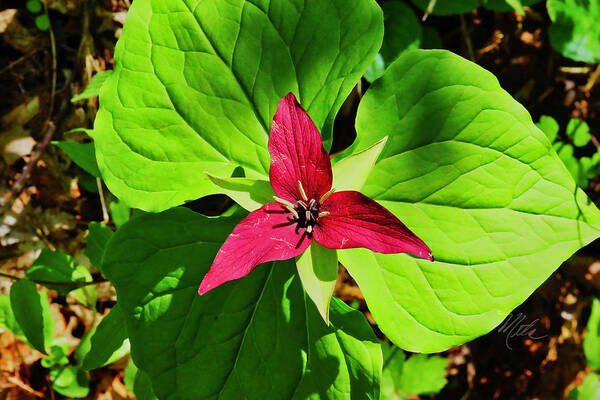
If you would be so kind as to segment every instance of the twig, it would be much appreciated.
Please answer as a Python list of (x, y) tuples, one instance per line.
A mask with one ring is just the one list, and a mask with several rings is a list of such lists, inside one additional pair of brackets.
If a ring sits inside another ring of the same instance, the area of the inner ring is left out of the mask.
[(600, 64), (598, 64), (597, 68), (592, 73), (589, 78), (587, 83), (586, 84), (583, 88), (584, 91), (588, 93), (591, 91), (596, 82), (600, 76)]
[(36, 53), (39, 49), (40, 48), (37, 48), (32, 51), (22, 56), (16, 60), (12, 62), (0, 70), (0, 75), (6, 72), (22, 62)]
[(44, 150), (47, 146), (51, 140), (56, 130), (56, 127), (52, 121), (48, 121), (48, 128), (42, 140), (38, 145), (35, 153), (33, 154), (28, 163), (23, 169), (21, 173), (13, 185), (8, 195), (4, 200), (6, 202), (11, 198), (15, 196), (20, 192), (25, 181), (28, 177), (32, 170), (35, 166), (40, 158)]
[(423, 15), (422, 20), (424, 23), (428, 17), (433, 11), (437, 2), (437, 0), (430, 0)]
[(542, 102), (545, 99), (554, 91), (554, 87), (550, 87), (544, 91), (538, 98), (537, 100), (538, 102)]
[(591, 141), (596, 148), (596, 149), (600, 149), (600, 143), (596, 137), (595, 136), (595, 135), (590, 133)]
[(562, 66), (558, 69), (562, 72), (564, 72), (570, 74), (586, 74), (590, 72), (590, 68), (586, 66), (584, 67), (576, 67)]
[(9, 382), (23, 390), (35, 396), (40, 398), (44, 398), (45, 397), (43, 393), (36, 391), (24, 383), (19, 379), (4, 373), (3, 374), (7, 380)]
[(101, 179), (97, 176), (96, 181), (97, 185), (100, 199), (103, 217), (103, 223), (106, 224), (109, 220), (109, 218), (107, 210), (104, 196), (102, 187), (102, 183)]
[(476, 61), (472, 44), (470, 36), (468, 32), (465, 18), (463, 14), (460, 14), (460, 20), (461, 30), (467, 47), (467, 51), (470, 59), (474, 62)]
[(527, 17), (536, 21), (537, 22), (542, 22), (545, 20), (543, 15), (535, 10), (528, 6), (524, 6), (523, 8), (525, 11)]
[(47, 382), (50, 395), (50, 400), (55, 400), (55, 395), (53, 386), (49, 375), (46, 375), (46, 382)]
[[(64, 287), (71, 287), (80, 288), (86, 286), (107, 282), (107, 280), (105, 279), (95, 281), (87, 282), (57, 282), (47, 281), (31, 280), (34, 282), (41, 285), (48, 286), (48, 285)], [(13, 275), (0, 272), (0, 277), (8, 279), (15, 281), (21, 279), (25, 279)]]
[[(48, 116), (47, 120), (51, 121), (54, 109), (55, 98), (57, 78), (57, 56), (55, 38), (51, 22), (49, 24), (49, 30), (48, 28), (50, 38), (52, 59), (52, 82), (49, 107)], [(44, 11), (49, 20), (47, 1), (44, 1)]]
[(46, 236), (42, 229), (40, 227), (36, 226), (28, 219), (27, 221), (27, 225), (36, 233), (38, 238), (52, 251), (56, 251), (56, 246), (54, 246)]

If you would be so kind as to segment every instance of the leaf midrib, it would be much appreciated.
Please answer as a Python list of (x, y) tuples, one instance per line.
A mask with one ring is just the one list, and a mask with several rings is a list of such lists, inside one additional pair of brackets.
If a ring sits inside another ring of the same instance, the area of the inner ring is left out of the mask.
[[(241, 341), (239, 346), (236, 352), (236, 356), (231, 368), (231, 369), (227, 375), (221, 388), (217, 395), (217, 398), (220, 399), (224, 390), (232, 375), (236, 369), (240, 354), (245, 342), (246, 337), (250, 327), (252, 324), (257, 310), (262, 300), (264, 294), (269, 283), (271, 279), (274, 266), (272, 262), (270, 268), (270, 269), (260, 293), (260, 294), (256, 302), (249, 320), (243, 332)], [(240, 390), (242, 387), (240, 384)]]
[[(214, 53), (231, 72), (231, 74), (235, 79), (235, 80), (245, 97), (248, 104), (252, 109), (257, 119), (263, 128), (266, 134), (268, 134), (269, 130), (266, 123), (258, 111), (254, 102), (250, 101), (250, 97), (244, 86), (242, 84), (238, 76), (234, 72), (232, 68), (227, 63), (223, 55), (218, 52), (208, 35), (200, 23), (200, 22), (195, 16), (195, 12), (196, 8), (200, 5), (201, 1), (197, 1), (197, 2), (193, 9), (188, 6), (185, 0), (181, 0), (182, 3), (189, 12), (192, 17), (196, 23), (200, 31), (204, 36), (206, 40), (209, 44), (211, 48)], [(237, 45), (237, 39), (234, 45), (234, 49)]]

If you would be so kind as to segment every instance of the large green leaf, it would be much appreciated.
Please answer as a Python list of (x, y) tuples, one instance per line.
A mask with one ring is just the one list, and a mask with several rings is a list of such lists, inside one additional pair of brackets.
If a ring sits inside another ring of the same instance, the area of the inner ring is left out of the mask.
[(111, 219), (112, 219), (117, 229), (126, 223), (130, 218), (131, 211), (131, 207), (122, 200), (118, 198), (113, 197), (111, 200), (109, 208), (110, 208)]
[(15, 318), (12, 308), (10, 304), (10, 300), (9, 295), (0, 295), (0, 329), (7, 330), (11, 332), (22, 341), (26, 341), (26, 339), (23, 331)]
[(594, 298), (592, 305), (592, 310), (587, 325), (587, 329), (583, 343), (583, 348), (587, 363), (593, 370), (600, 370), (600, 299)]
[[(86, 335), (79, 345), (78, 350), (78, 354), (82, 360), (81, 365), (82, 369), (89, 370), (98, 368), (116, 361), (129, 353), (130, 347), (125, 326), (124, 316), (119, 305), (117, 303), (95, 328)], [(84, 347), (80, 353), (79, 350)]]
[(313, 304), (305, 294), (292, 262), (271, 263), (259, 266), (249, 276), (226, 284), (203, 296), (197, 294), (198, 286), (223, 241), (239, 219), (231, 218), (208, 218), (184, 208), (175, 208), (159, 214), (150, 214), (133, 219), (121, 228), (109, 242), (104, 258), (103, 268), (108, 278), (114, 283), (126, 323), (133, 359), (138, 367), (151, 377), (154, 392), (160, 399), (246, 398), (257, 399), (317, 398), (366, 398), (378, 398), (382, 359), (380, 347), (364, 317), (338, 301), (332, 302), (330, 313), (332, 327), (327, 327)]
[(409, 393), (400, 392), (397, 385), (402, 377), (403, 368), (406, 356), (402, 350), (395, 346), (391, 346), (384, 342), (382, 345), (383, 360), (384, 360), (382, 373), (381, 396), (382, 400), (388, 400), (405, 399), (405, 395)]
[(546, 136), (551, 143), (555, 141), (558, 137), (559, 127), (558, 123), (552, 116), (542, 115), (536, 125)]
[(14, 317), (29, 343), (37, 350), (45, 354), (51, 343), (54, 333), (54, 320), (50, 312), (48, 300), (45, 291), (38, 292), (35, 283), (29, 280), (21, 279), (12, 284), (10, 292), (10, 302)]
[(136, 400), (155, 400), (156, 398), (153, 393), (152, 388), (152, 383), (147, 375), (142, 371), (137, 368), (131, 359), (130, 359), (128, 364), (124, 371), (124, 383), (128, 391), (135, 394)]
[[(431, 14), (436, 15), (450, 15), (466, 13), (476, 9), (480, 4), (481, 0), (437, 0), (433, 2), (434, 6)], [(418, 6), (420, 9), (425, 10), (429, 7), (433, 0), (412, 0), (414, 4)]]
[(71, 283), (91, 281), (92, 279), (90, 274), (85, 267), (75, 264), (73, 258), (59, 250), (53, 251), (47, 249), (43, 249), (38, 257), (26, 272), (28, 278), (42, 283), (48, 288), (59, 291), (60, 293), (65, 294), (77, 288), (72, 286), (53, 285), (48, 282), (65, 283)]
[(49, 375), (54, 390), (68, 398), (84, 398), (88, 396), (89, 392), (89, 377), (85, 371), (75, 366), (62, 366), (53, 368), (50, 370)]
[(413, 394), (434, 394), (439, 392), (447, 383), (446, 374), (446, 368), (448, 365), (448, 359), (438, 356), (430, 356), (423, 354), (415, 354), (406, 360), (403, 365), (402, 374), (395, 383), (400, 393)]
[(405, 51), (419, 48), (422, 40), (422, 27), (420, 22), (409, 5), (399, 0), (388, 0), (383, 3), (382, 7), (384, 14), (384, 22), (385, 32), (382, 46), (375, 60), (366, 72), (365, 77), (370, 83), (384, 74), (385, 68)]
[(566, 132), (567, 136), (572, 139), (573, 143), (576, 147), (581, 147), (585, 146), (589, 143), (591, 139), (590, 128), (588, 124), (584, 121), (575, 118), (571, 118), (567, 125)]
[(381, 44), (383, 33), (383, 15), (374, 0), (221, 0), (207, 1), (185, 0), (138, 0), (129, 11), (122, 35), (115, 48), (115, 71), (103, 85), (100, 95), (100, 108), (95, 122), (94, 133), (98, 162), (103, 178), (112, 192), (131, 206), (149, 211), (159, 211), (219, 190), (203, 172), (226, 177), (239, 165), (257, 174), (267, 175), (269, 160), (266, 144), (272, 119), (279, 101), (287, 93), (293, 90), (322, 132), (326, 142), (330, 142), (334, 117), (347, 95), (372, 61)]
[(381, 330), (399, 346), (412, 351), (437, 352), (475, 338), (491, 330), (522, 302), (572, 253), (599, 236), (600, 213), (575, 183), (544, 134), (533, 124), (527, 111), (500, 87), (495, 77), (477, 65), (447, 51), (419, 50), (402, 55), (367, 92), (358, 110), (356, 150), (361, 150), (385, 136), (389, 136), (379, 161), (362, 190), (391, 211), (430, 246), (436, 261), (432, 262), (403, 254), (383, 255), (361, 249), (337, 251), (341, 261), (358, 283)]
[(600, 396), (600, 377), (595, 373), (590, 373), (585, 379), (582, 385), (574, 388), (570, 391), (568, 396), (569, 400), (597, 400)]
[[(98, 293), (96, 287), (92, 284), (86, 285), (70, 292), (70, 296), (74, 297), (80, 304), (91, 309), (95, 309), (96, 304), (98, 297)], [(90, 281), (92, 281), (92, 277), (86, 269)]]
[(433, 394), (437, 393), (447, 384), (446, 373), (446, 369), (449, 359), (437, 356), (428, 356), (424, 354), (415, 354), (406, 361), (404, 352), (397, 347), (391, 346), (384, 343), (382, 347), (384, 359), (384, 365), (382, 377), (382, 399), (387, 400), (407, 399), (412, 398), (416, 395)]
[(93, 176), (98, 177), (101, 175), (97, 165), (94, 146), (93, 143), (82, 143), (66, 141), (53, 141), (52, 143), (65, 152), (71, 159), (71, 160), (81, 168)]
[(600, 62), (600, 0), (547, 0), (547, 7), (548, 13), (553, 23), (549, 30), (550, 40), (554, 48), (565, 56), (574, 60), (593, 63)]
[(85, 254), (90, 260), (93, 266), (100, 270), (102, 257), (105, 249), (106, 244), (112, 236), (115, 233), (107, 227), (107, 226), (97, 222), (91, 221), (88, 227), (89, 232), (86, 238), (84, 239), (86, 243)]

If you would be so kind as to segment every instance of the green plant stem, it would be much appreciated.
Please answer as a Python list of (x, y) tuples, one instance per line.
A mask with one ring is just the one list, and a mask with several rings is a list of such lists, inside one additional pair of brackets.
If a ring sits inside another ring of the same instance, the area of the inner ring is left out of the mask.
[(385, 369), (394, 357), (399, 350), (399, 347), (396, 347), (396, 345), (387, 359), (384, 363), (382, 369)]
[(466, 45), (468, 54), (471, 61), (475, 62), (475, 56), (470, 36), (467, 28), (466, 21), (466, 20), (463, 14), (460, 14), (460, 19), (461, 31), (463, 35)]
[(96, 179), (99, 196), (100, 199), (103, 218), (103, 222), (104, 224), (108, 223), (109, 219), (109, 218), (106, 206), (105, 198), (103, 192), (101, 179), (97, 177)]

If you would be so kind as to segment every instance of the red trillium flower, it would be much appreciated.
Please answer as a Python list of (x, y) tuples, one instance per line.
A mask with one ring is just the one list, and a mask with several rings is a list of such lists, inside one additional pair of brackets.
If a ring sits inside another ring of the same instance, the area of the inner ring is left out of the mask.
[(204, 294), (226, 282), (246, 276), (258, 265), (270, 261), (290, 259), (303, 253), (313, 240), (330, 249), (366, 248), (378, 253), (407, 253), (433, 260), (430, 249), (395, 216), (373, 200), (356, 191), (335, 191), (332, 187), (332, 169), (329, 155), (324, 148), (318, 129), (292, 93), (288, 93), (280, 102), (273, 121), (268, 144), (271, 161), (269, 176), (276, 200), (252, 212), (236, 226), (218, 252), (212, 265), (199, 287), (199, 294)]

